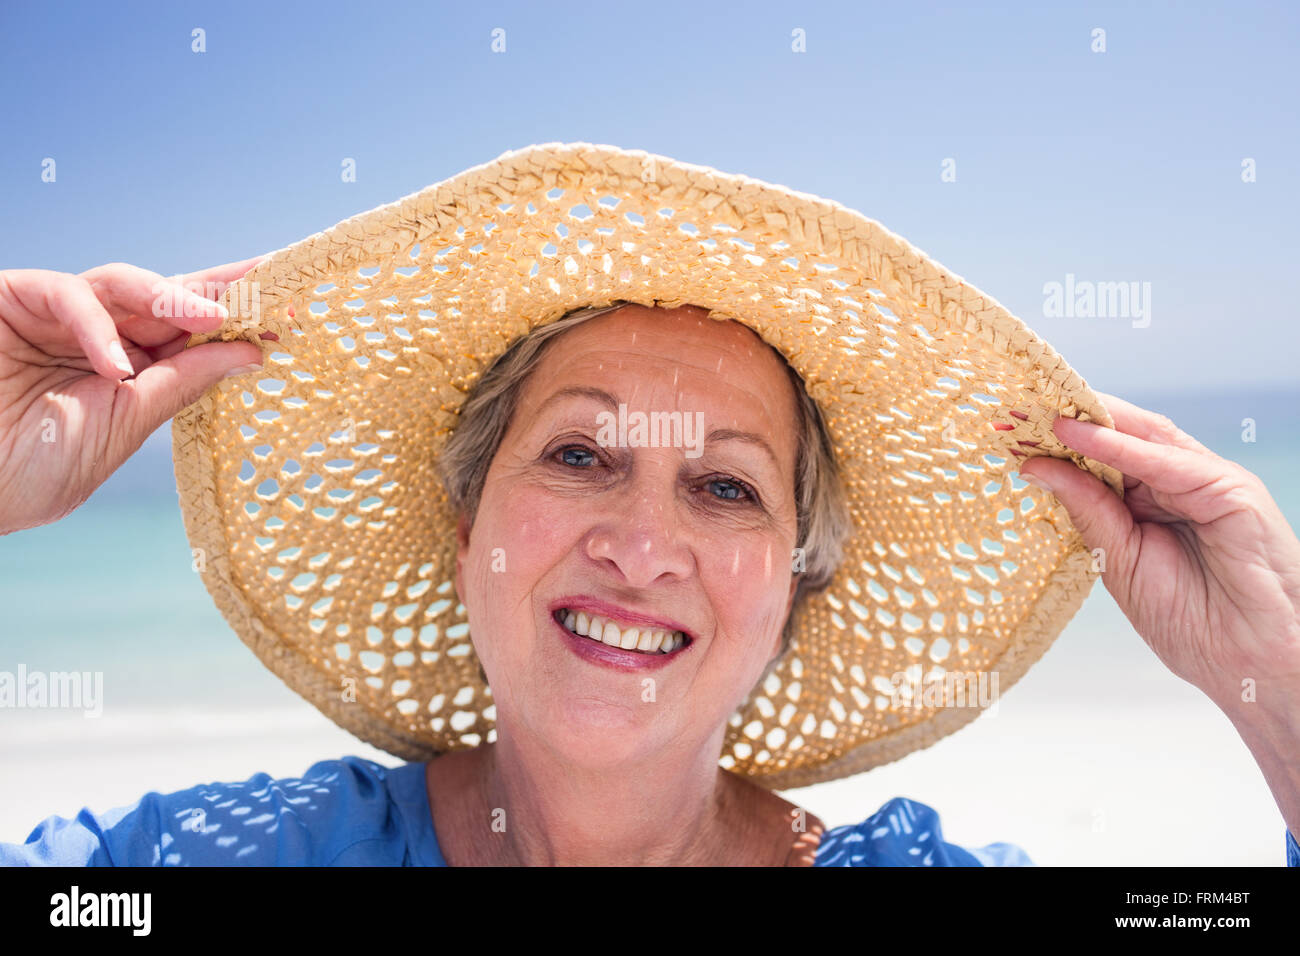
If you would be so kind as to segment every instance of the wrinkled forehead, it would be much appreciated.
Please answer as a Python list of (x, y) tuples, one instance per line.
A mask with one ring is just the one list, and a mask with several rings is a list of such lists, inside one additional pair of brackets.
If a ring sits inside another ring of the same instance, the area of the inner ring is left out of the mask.
[(751, 328), (737, 321), (709, 318), (707, 310), (692, 306), (667, 309), (629, 305), (587, 321), (555, 337), (525, 385), (521, 409), (541, 409), (559, 391), (570, 393), (581, 387), (599, 389), (613, 395), (631, 411), (702, 412), (710, 428), (732, 428), (763, 433), (779, 453), (786, 445), (792, 462), (798, 435), (798, 396), (784, 359)]

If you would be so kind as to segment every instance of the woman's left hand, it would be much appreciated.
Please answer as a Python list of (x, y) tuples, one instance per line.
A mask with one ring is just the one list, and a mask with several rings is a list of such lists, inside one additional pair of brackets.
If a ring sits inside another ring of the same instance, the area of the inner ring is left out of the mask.
[(1300, 542), (1258, 476), (1207, 449), (1164, 416), (1098, 392), (1115, 422), (1115, 430), (1059, 416), (1052, 426), (1057, 437), (1074, 451), (1118, 469), (1124, 476), (1125, 496), (1122, 501), (1100, 480), (1068, 460), (1042, 456), (1022, 460), (1021, 477), (1041, 479), (1064, 506), (1089, 549), (1100, 549), (1104, 584), (1141, 637), (1171, 671), (1204, 691), (1233, 721), (1264, 770), (1293, 833), (1300, 824), (1300, 796), (1295, 787), (1300, 739)]
[(1280, 703), (1264, 699), (1278, 693), (1300, 703), (1300, 543), (1260, 479), (1243, 467), (1214, 454), (1163, 416), (1098, 392), (1115, 422), (1115, 430), (1065, 417), (1054, 421), (1054, 434), (1071, 449), (1124, 473), (1125, 497), (1122, 502), (1104, 483), (1067, 460), (1042, 456), (1022, 461), (1021, 477), (1039, 477), (1057, 496), (1090, 549), (1101, 549), (1102, 581), (1137, 631), (1168, 669), (1201, 689), (1222, 707), (1240, 703), (1252, 680), (1258, 704)]

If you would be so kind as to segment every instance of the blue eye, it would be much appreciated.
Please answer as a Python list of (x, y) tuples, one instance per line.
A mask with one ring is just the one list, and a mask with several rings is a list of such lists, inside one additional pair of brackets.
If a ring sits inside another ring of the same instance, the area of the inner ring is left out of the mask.
[[(711, 496), (717, 500), (741, 503), (748, 502), (756, 504), (760, 503), (757, 494), (746, 482), (730, 477), (715, 477), (704, 480), (702, 484), (709, 490)], [(581, 445), (570, 445), (558, 449), (551, 457), (566, 466), (577, 469), (584, 469), (600, 464), (599, 458), (593, 451)]]
[[(595, 461), (594, 455), (588, 450), (580, 446), (569, 446), (560, 450), (560, 454), (565, 464), (582, 467)], [(575, 457), (580, 460), (574, 460)]]
[(754, 500), (752, 489), (746, 484), (735, 479), (728, 479), (718, 478), (708, 482), (708, 487), (713, 488), (720, 486), (725, 489), (724, 493), (716, 496), (725, 500), (735, 500), (743, 498)]

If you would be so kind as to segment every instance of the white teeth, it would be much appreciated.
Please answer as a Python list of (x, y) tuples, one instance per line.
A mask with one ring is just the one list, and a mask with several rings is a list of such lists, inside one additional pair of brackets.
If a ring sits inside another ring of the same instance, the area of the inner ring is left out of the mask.
[(589, 617), (585, 612), (574, 612), (563, 608), (561, 612), (565, 628), (579, 635), (586, 636), (612, 647), (651, 653), (670, 653), (685, 644), (684, 634), (678, 630), (670, 632), (663, 629), (632, 627), (622, 631), (615, 622), (594, 615)]

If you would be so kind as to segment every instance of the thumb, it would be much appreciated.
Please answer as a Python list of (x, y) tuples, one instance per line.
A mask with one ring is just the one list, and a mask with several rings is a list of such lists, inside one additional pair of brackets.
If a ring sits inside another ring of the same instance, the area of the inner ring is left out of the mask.
[(1113, 573), (1117, 572), (1120, 580), (1125, 580), (1135, 559), (1134, 542), (1138, 540), (1135, 523), (1126, 505), (1104, 482), (1067, 459), (1060, 459), (1048, 456), (1037, 456), (1023, 463), (1019, 471), (1019, 477), (1051, 492), (1064, 507), (1090, 552), (1101, 549), (1104, 568)]
[[(132, 426), (143, 436), (149, 435), (166, 421), (199, 399), (229, 372), (252, 371), (245, 366), (262, 366), (262, 352), (253, 342), (235, 342), (213, 342), (185, 349), (167, 358), (154, 363), (131, 379), (119, 384), (119, 397), (127, 399)], [(121, 395), (130, 388), (129, 397)]]

